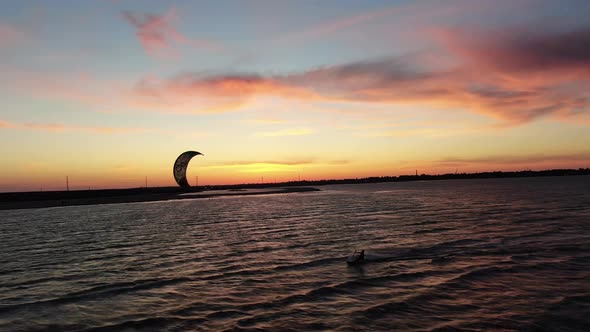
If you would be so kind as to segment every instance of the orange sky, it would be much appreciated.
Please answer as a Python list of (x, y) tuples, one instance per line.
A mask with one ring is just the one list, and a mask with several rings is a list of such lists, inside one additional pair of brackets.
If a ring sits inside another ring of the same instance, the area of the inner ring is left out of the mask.
[(0, 191), (61, 190), (68, 175), (71, 189), (139, 187), (144, 185), (173, 186), (172, 165), (177, 155), (189, 149), (205, 153), (191, 161), (187, 177), (192, 184), (198, 175), (200, 185), (380, 176), (420, 173), (478, 172), (483, 171), (590, 167), (590, 47), (589, 7), (585, 1), (517, 1), (494, 4), (483, 1), (416, 2), (384, 1), (302, 3), (298, 2), (253, 2), (169, 3), (147, 1), (134, 4), (122, 2), (38, 3), (0, 4), (0, 153), (3, 157), (0, 172)]

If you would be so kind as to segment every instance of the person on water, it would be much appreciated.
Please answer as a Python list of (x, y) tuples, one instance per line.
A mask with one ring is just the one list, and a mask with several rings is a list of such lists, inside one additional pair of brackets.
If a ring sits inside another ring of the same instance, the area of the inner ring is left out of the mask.
[(364, 250), (361, 250), (361, 251), (357, 260), (358, 261), (363, 261), (365, 257)]

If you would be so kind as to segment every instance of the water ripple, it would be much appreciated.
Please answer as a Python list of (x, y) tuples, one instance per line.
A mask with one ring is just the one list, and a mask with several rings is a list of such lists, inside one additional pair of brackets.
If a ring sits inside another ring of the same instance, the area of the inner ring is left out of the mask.
[[(480, 180), (326, 186), (321, 192), (160, 202), (5, 211), (0, 212), (0, 331), (173, 331), (196, 330), (235, 331), (350, 331), (412, 330), (423, 331), (468, 331), (491, 330), (526, 331), (590, 331), (590, 177)], [(366, 249), (367, 264), (347, 267), (345, 258), (353, 249)]]

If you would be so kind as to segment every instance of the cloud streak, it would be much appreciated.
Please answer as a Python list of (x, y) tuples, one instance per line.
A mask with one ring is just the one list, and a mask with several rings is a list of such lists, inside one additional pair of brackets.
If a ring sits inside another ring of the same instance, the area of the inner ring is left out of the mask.
[(571, 30), (552, 32), (542, 32), (529, 29), (518, 30), (512, 29), (496, 32), (469, 31), (457, 29), (437, 32), (439, 36), (449, 49), (480, 66), (512, 74), (553, 71), (572, 71), (580, 75), (587, 75), (590, 70), (590, 26)]
[(140, 80), (133, 89), (131, 97), (137, 104), (149, 107), (174, 109), (183, 113), (215, 113), (231, 111), (238, 109), (246, 104), (255, 96), (281, 96), (309, 100), (317, 97), (313, 92), (297, 86), (286, 84), (273, 77), (265, 77), (255, 74), (239, 74), (204, 76), (200, 74), (187, 73), (165, 80), (150, 78)]
[(269, 125), (284, 124), (288, 121), (279, 119), (273, 118), (258, 118), (254, 119), (251, 119), (243, 121), (250, 124), (259, 125)]
[(71, 131), (86, 132), (104, 134), (114, 134), (137, 133), (148, 132), (151, 130), (140, 128), (129, 128), (113, 127), (99, 126), (95, 127), (91, 126), (74, 126), (57, 123), (18, 123), (0, 120), (0, 129), (6, 129), (25, 130), (49, 132), (67, 132)]
[(214, 168), (223, 168), (242, 167), (262, 165), (271, 165), (288, 166), (309, 165), (315, 162), (311, 159), (303, 159), (301, 160), (289, 160), (285, 161), (273, 160), (251, 161), (253, 160), (239, 161), (235, 161), (205, 166), (203, 167)]
[(410, 8), (389, 7), (376, 10), (364, 12), (354, 16), (344, 17), (324, 22), (302, 31), (285, 36), (282, 38), (289, 40), (307, 40), (319, 38), (357, 25), (369, 22), (392, 15), (398, 13), (402, 13)]
[(481, 4), (474, 5), (472, 1), (455, 1), (455, 4), (451, 6), (443, 6), (424, 3), (413, 2), (408, 4), (402, 4), (364, 11), (352, 15), (329, 19), (296, 32), (282, 36), (281, 39), (290, 43), (300, 41), (304, 42), (325, 37), (336, 34), (342, 31), (350, 32), (350, 28), (354, 27), (362, 29), (360, 26), (377, 22), (387, 23), (392, 21), (397, 22), (411, 18), (412, 21), (425, 22), (433, 17), (438, 17), (446, 15), (462, 13), (463, 11), (472, 12), (475, 10), (482, 10), (486, 7)]
[[(245, 109), (259, 97), (276, 97), (301, 101), (311, 105), (326, 102), (384, 105), (412, 104), (444, 109), (461, 109), (485, 115), (496, 120), (498, 128), (523, 124), (542, 118), (547, 118), (588, 123), (590, 105), (590, 25), (576, 28), (538, 32), (534, 28), (508, 28), (501, 31), (488, 31), (471, 27), (430, 29), (428, 37), (434, 37), (440, 44), (440, 54), (452, 58), (445, 66), (430, 63), (420, 56), (397, 56), (332, 65), (292, 73), (276, 74), (233, 72), (214, 74), (187, 72), (167, 78), (147, 77), (140, 79), (129, 89), (121, 89), (121, 82), (96, 82), (91, 78), (60, 80), (32, 75), (16, 83), (29, 87), (38, 94), (50, 94), (103, 108), (152, 110), (173, 113), (219, 113)], [(171, 24), (176, 14), (171, 11), (162, 16), (125, 12), (126, 19), (138, 29), (138, 37), (149, 53), (166, 52), (188, 39), (177, 32)], [(298, 132), (271, 132), (257, 134), (264, 136), (281, 136), (311, 134), (310, 130)]]
[(176, 57), (180, 56), (179, 47), (186, 45), (208, 50), (216, 50), (220, 49), (220, 45), (211, 41), (203, 40), (190, 39), (179, 32), (174, 26), (174, 22), (179, 20), (175, 10), (171, 9), (166, 13), (161, 15), (126, 11), (122, 13), (124, 19), (136, 28), (136, 35), (145, 51), (150, 55), (157, 58), (165, 58)]
[(287, 75), (229, 74), (206, 76), (187, 73), (168, 80), (140, 81), (135, 91), (139, 97), (172, 104), (176, 101), (186, 99), (206, 100), (209, 104), (203, 107), (218, 111), (226, 111), (242, 107), (253, 97), (265, 95), (309, 101), (327, 101), (396, 104), (404, 103), (423, 104), (440, 108), (460, 108), (486, 115), (501, 121), (500, 126), (518, 125), (549, 116), (564, 118), (588, 113), (590, 98), (590, 28), (583, 28), (569, 32), (528, 35), (525, 30), (499, 35), (491, 33), (455, 29), (437, 33), (447, 52), (455, 56), (456, 66), (436, 67), (419, 61), (420, 57), (393, 57), (328, 66)]
[(10, 46), (19, 41), (25, 37), (25, 33), (19, 29), (13, 26), (4, 23), (0, 23), (0, 48)]
[(309, 135), (313, 133), (313, 130), (309, 128), (286, 128), (288, 129), (277, 130), (279, 131), (255, 133), (256, 136), (271, 137), (292, 136), (300, 136)]
[(533, 164), (556, 162), (590, 162), (590, 150), (589, 152), (573, 154), (550, 154), (542, 155), (544, 154), (528, 155), (502, 155), (478, 158), (447, 158), (436, 161), (437, 164), (443, 166), (449, 166), (469, 164), (477, 164), (510, 165)]

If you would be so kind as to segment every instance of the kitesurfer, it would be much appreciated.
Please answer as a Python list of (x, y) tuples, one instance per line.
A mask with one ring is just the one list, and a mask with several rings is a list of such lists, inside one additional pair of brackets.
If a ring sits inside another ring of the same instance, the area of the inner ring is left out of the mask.
[(347, 264), (351, 265), (355, 265), (359, 264), (364, 263), (365, 257), (364, 249), (360, 251), (355, 251), (347, 260)]

